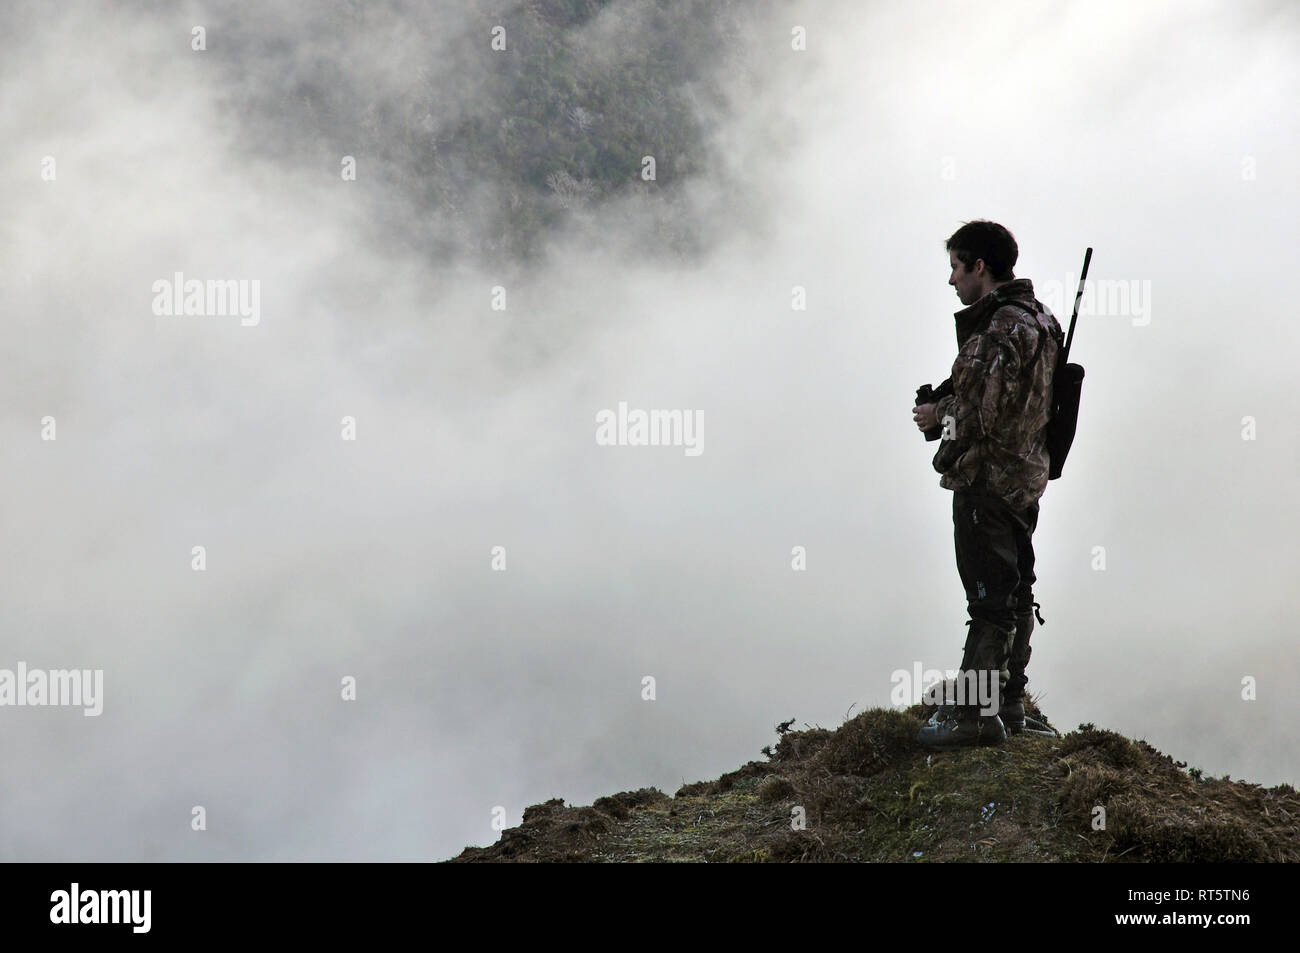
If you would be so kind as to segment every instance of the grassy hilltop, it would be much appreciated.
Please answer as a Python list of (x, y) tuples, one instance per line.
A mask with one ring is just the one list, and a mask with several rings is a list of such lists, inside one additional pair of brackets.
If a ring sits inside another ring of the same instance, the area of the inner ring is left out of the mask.
[[(671, 797), (653, 787), (601, 797), (591, 807), (566, 806), (560, 797), (526, 808), (522, 825), (503, 831), (498, 842), (486, 848), (470, 847), (448, 862), (659, 861), (748, 862), (831, 861), (898, 862), (958, 861), (1251, 862), (1300, 860), (1300, 796), (1289, 784), (1267, 789), (1247, 782), (1208, 778), (1143, 742), (1085, 724), (1060, 738), (1028, 734), (1013, 736), (1002, 746), (930, 753), (914, 742), (918, 727), (931, 711), (916, 705), (907, 711), (872, 708), (833, 730), (784, 731), (765, 761), (753, 761), (714, 780), (686, 784)], [(790, 829), (794, 807), (804, 808), (805, 830)], [(1095, 807), (1105, 808), (1105, 829), (1094, 829)], [(1043, 714), (1030, 702), (1026, 712), (1041, 719)]]

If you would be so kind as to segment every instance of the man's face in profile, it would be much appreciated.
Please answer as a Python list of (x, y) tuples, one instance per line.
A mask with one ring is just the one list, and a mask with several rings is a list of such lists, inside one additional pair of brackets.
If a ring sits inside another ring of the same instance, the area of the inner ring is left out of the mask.
[(948, 283), (954, 287), (962, 304), (968, 306), (979, 300), (984, 293), (981, 275), (983, 271), (983, 261), (977, 259), (975, 263), (975, 270), (968, 271), (963, 263), (959, 260), (955, 251), (950, 250), (950, 264), (952, 269)]

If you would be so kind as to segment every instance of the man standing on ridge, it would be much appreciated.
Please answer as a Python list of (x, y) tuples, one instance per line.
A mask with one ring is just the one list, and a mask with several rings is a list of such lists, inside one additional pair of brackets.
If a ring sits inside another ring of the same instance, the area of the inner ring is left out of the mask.
[(965, 308), (954, 315), (959, 353), (952, 367), (952, 391), (938, 400), (913, 406), (913, 419), (922, 432), (943, 427), (941, 442), (933, 462), (943, 488), (952, 490), (956, 558), (970, 617), (958, 682), (968, 684), (972, 672), (978, 685), (997, 686), (997, 714), (980, 714), (980, 705), (969, 693), (944, 706), (919, 733), (918, 740), (925, 747), (946, 748), (977, 744), (998, 744), (1024, 727), (1023, 698), (1035, 610), (1032, 534), (1036, 530), (1040, 499), (1050, 478), (1046, 436), (1058, 350), (1064, 346), (1062, 330), (1050, 310), (1035, 300), (1031, 280), (1013, 277), (1019, 250), (1011, 233), (999, 224), (979, 219), (962, 225), (947, 241), (952, 284)]

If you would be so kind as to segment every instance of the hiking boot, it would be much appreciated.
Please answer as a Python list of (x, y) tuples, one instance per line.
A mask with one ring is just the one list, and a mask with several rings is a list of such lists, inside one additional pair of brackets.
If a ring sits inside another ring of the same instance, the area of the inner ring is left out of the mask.
[(1016, 633), (1013, 640), (1007, 664), (1009, 678), (1004, 689), (1004, 695), (1008, 698), (1019, 698), (1023, 695), (1027, 682), (1026, 671), (1032, 652), (1030, 640), (1035, 628), (1035, 615), (1037, 614), (1040, 623), (1045, 623), (1038, 611), (1040, 604), (1034, 601), (1029, 607), (1018, 610), (1016, 618)]
[(941, 705), (929, 718), (926, 723), (928, 726), (935, 727), (947, 720), (955, 714), (955, 708), (951, 705)]
[[(925, 723), (935, 727), (956, 713), (957, 707), (951, 700), (940, 703)], [(935, 694), (935, 701), (946, 698), (950, 699), (955, 697), (954, 690), (954, 682), (951, 678), (936, 685), (932, 689)]]
[(982, 745), (999, 745), (1007, 739), (1007, 732), (999, 716), (980, 716), (978, 710), (964, 711), (959, 709), (938, 725), (928, 724), (920, 729), (917, 736), (918, 743), (927, 748), (944, 749)]
[(1014, 699), (1004, 699), (1000, 705), (998, 715), (1008, 734), (1017, 734), (1023, 731), (1025, 723), (1025, 712), (1022, 698), (1018, 697)]
[(1032, 653), (1030, 639), (1035, 627), (1035, 614), (1041, 622), (1045, 622), (1037, 611), (1040, 607), (1039, 603), (1031, 602), (1028, 611), (1017, 612), (1016, 632), (1008, 662), (1009, 675), (999, 710), (999, 716), (1009, 734), (1018, 734), (1024, 730), (1025, 718), (1023, 695), (1027, 684), (1026, 669)]

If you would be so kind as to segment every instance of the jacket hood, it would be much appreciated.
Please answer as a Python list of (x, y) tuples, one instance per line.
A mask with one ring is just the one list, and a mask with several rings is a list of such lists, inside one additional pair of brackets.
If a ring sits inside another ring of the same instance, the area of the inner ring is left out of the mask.
[(1019, 278), (1000, 285), (973, 304), (954, 314), (958, 348), (962, 347), (971, 334), (982, 328), (999, 308), (1008, 303), (1015, 303), (1023, 306), (1032, 312), (1036, 310), (1034, 306), (1035, 299), (1031, 279)]

